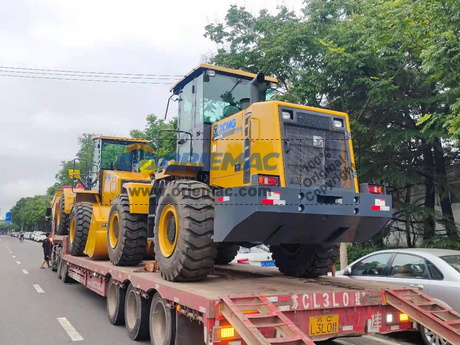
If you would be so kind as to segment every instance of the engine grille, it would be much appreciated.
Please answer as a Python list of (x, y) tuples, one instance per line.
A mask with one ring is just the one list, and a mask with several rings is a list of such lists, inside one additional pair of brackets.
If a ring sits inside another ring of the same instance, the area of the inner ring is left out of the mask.
[(287, 184), (303, 185), (307, 187), (314, 186), (331, 185), (338, 188), (351, 188), (350, 164), (348, 160), (347, 143), (344, 131), (332, 131), (330, 117), (300, 112), (296, 112), (296, 122), (289, 122), (287, 120), (284, 124), (284, 135), (283, 139)]

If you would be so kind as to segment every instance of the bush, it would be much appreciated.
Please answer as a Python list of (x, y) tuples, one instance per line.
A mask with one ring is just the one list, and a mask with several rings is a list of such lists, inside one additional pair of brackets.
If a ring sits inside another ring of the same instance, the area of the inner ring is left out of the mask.
[(451, 240), (446, 237), (437, 237), (432, 239), (423, 241), (420, 247), (423, 248), (447, 249), (460, 250), (460, 243), (456, 241)]

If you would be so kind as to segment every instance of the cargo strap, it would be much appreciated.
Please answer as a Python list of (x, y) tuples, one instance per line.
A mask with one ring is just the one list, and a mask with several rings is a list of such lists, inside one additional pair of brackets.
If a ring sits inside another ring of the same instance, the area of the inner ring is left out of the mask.
[(391, 305), (400, 311), (408, 315), (412, 319), (443, 338), (453, 344), (460, 344), (460, 314), (445, 306), (439, 303), (434, 299), (426, 295), (415, 289), (389, 289), (384, 291), (385, 300), (387, 304)]
[[(226, 297), (222, 298), (221, 312), (248, 345), (256, 345), (261, 344), (268, 345), (273, 344), (296, 345), (314, 345), (314, 342), (310, 339), (265, 296), (252, 296), (248, 297)], [(261, 331), (263, 328), (265, 334), (270, 333), (271, 337), (267, 338)]]

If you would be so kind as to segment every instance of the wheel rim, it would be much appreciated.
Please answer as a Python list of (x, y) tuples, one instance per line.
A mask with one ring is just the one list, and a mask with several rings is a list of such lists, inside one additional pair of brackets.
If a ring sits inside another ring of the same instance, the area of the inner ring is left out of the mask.
[(161, 301), (157, 301), (154, 306), (151, 323), (152, 330), (153, 330), (152, 334), (154, 339), (155, 344), (164, 344), (166, 337), (166, 311), (163, 304)]
[(115, 284), (111, 283), (109, 286), (107, 299), (108, 307), (109, 314), (112, 316), (116, 313), (117, 299), (117, 288)]
[(430, 330), (425, 327), (424, 328), (424, 333), (426, 338), (430, 344), (437, 345), (448, 345), (449, 343), (441, 337), (434, 333)]
[(109, 223), (109, 239), (110, 245), (113, 249), (117, 246), (119, 235), (119, 227), (120, 229), (119, 222), (119, 216), (118, 212), (114, 211), (111, 215)]
[(177, 244), (178, 234), (178, 217), (177, 212), (175, 207), (169, 204), (164, 207), (160, 217), (159, 230), (159, 244), (161, 253), (165, 257), (170, 257), (173, 253), (175, 249)]
[(134, 290), (131, 290), (128, 296), (127, 300), (126, 321), (130, 329), (134, 329), (137, 320), (136, 303), (136, 296)]
[(70, 242), (73, 243), (75, 235), (76, 221), (75, 217), (72, 217), (69, 232)]

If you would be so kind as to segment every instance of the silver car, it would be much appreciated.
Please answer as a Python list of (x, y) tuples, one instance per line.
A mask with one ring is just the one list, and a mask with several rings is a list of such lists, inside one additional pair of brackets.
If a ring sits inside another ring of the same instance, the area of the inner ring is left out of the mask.
[[(423, 249), (401, 249), (385, 250), (372, 253), (354, 262), (341, 271), (337, 272), (336, 276), (344, 276), (355, 279), (395, 284), (418, 289), (460, 313), (460, 300), (458, 296), (460, 289), (460, 251), (440, 249)], [(427, 344), (448, 344), (438, 337), (424, 327), (420, 327), (423, 340)]]

